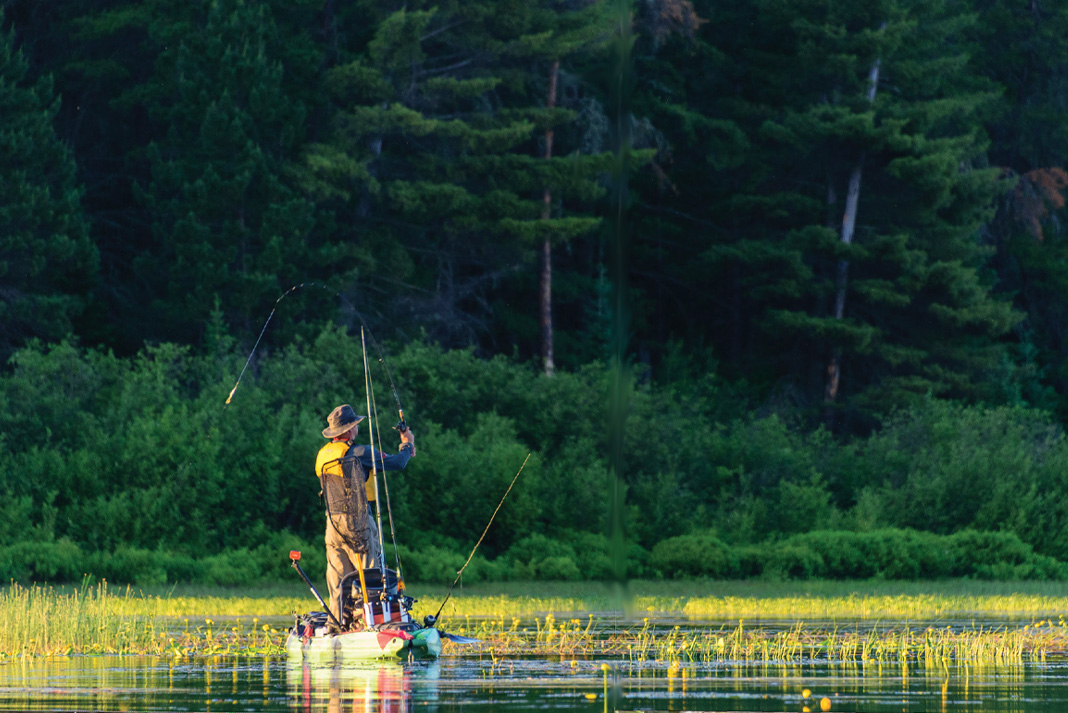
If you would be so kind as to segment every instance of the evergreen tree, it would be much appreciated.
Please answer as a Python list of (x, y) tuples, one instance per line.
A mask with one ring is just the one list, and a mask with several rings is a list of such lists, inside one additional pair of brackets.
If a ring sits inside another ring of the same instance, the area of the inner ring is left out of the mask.
[(148, 337), (163, 337), (196, 344), (218, 299), (228, 322), (247, 332), (254, 329), (265, 309), (288, 287), (313, 275), (321, 253), (313, 238), (314, 216), (309, 202), (285, 180), (288, 162), (296, 155), (303, 139), (305, 108), (284, 85), (286, 66), (279, 57), (289, 38), (280, 36), (269, 5), (232, 0), (199, 6), (160, 2), (156, 10), (167, 10), (167, 20), (151, 27), (163, 49), (158, 58), (153, 82), (138, 89), (153, 116), (167, 130), (146, 148), (151, 181), (138, 191), (151, 219), (152, 244), (134, 260), (133, 270), (147, 290), (145, 303), (151, 317), (143, 320)]
[[(965, 72), (967, 59), (959, 48), (971, 18), (955, 4), (887, 1), (863, 6), (767, 0), (746, 8), (728, 8), (722, 3), (702, 3), (696, 8), (709, 21), (700, 32), (712, 47), (693, 71), (691, 94), (714, 98), (714, 109), (697, 112), (704, 118), (724, 116), (715, 127), (728, 150), (696, 156), (720, 162), (722, 173), (704, 164), (712, 182), (698, 190), (709, 198), (682, 202), (700, 231), (700, 270), (712, 276), (705, 329), (723, 356), (744, 361), (742, 372), (778, 384), (795, 384), (793, 394), (814, 413), (825, 394), (828, 359), (837, 352), (844, 358), (839, 409), (878, 412), (927, 393), (974, 399), (1005, 399), (1004, 382), (1012, 380), (1008, 354), (998, 341), (1018, 318), (1005, 303), (993, 297), (978, 230), (989, 217), (998, 190), (996, 170), (983, 169), (985, 143), (979, 113), (994, 95)], [(855, 240), (842, 241), (847, 197), (859, 165), (862, 177), (851, 217), (856, 221)], [(844, 307), (839, 319), (834, 306), (842, 261), (849, 261)], [(890, 90), (873, 94), (873, 68), (879, 68), (875, 81)]]
[(74, 322), (84, 310), (89, 292), (97, 275), (98, 255), (88, 236), (88, 226), (81, 209), (73, 155), (57, 137), (53, 125), (59, 106), (50, 77), (30, 80), (26, 60), (15, 44), (14, 31), (0, 31), (0, 160), (0, 354), (6, 359), (12, 348), (31, 336), (54, 341), (70, 333)]
[[(382, 17), (364, 48), (355, 47), (327, 76), (327, 89), (336, 109), (332, 137), (309, 148), (307, 158), (309, 188), (330, 199), (322, 204), (336, 213), (339, 225), (354, 225), (360, 283), (345, 285), (372, 324), (387, 320), (411, 334), (419, 325), (447, 345), (480, 343), (498, 350), (514, 343), (534, 352), (538, 341), (537, 312), (529, 308), (537, 287), (526, 274), (546, 239), (561, 243), (591, 232), (599, 222), (587, 212), (601, 190), (593, 178), (605, 165), (606, 157), (581, 157), (558, 131), (557, 155), (547, 159), (537, 141), (546, 130), (575, 119), (573, 110), (545, 107), (547, 70), (555, 60), (590, 38), (588, 15), (526, 0), (506, 3), (463, 3), (432, 9), (404, 8)], [(526, 295), (506, 287), (512, 283), (532, 285)], [(545, 191), (552, 196), (549, 215), (545, 215)], [(506, 304), (502, 292), (523, 302)], [(574, 200), (579, 210), (565, 209)]]
[(1014, 304), (1026, 314), (1012, 341), (1025, 368), (1025, 396), (1030, 402), (1068, 415), (1068, 370), (1064, 367), (1068, 348), (1068, 307), (1063, 286), (1068, 283), (1068, 264), (1064, 260), (1066, 236), (1061, 228), (1068, 180), (1068, 131), (1063, 120), (1068, 103), (1068, 7), (1055, 3), (1014, 3), (1003, 0), (976, 0), (977, 16), (971, 66), (976, 74), (996, 82), (1004, 91), (985, 123), (992, 139), (990, 159), (1008, 178), (990, 233), (998, 249), (996, 265), (1002, 290), (1014, 297)]

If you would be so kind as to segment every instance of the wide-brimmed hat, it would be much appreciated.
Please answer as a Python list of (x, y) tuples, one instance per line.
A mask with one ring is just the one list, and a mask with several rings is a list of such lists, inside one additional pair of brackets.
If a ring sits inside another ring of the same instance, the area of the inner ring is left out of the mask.
[(355, 426), (365, 418), (365, 416), (357, 415), (349, 404), (344, 404), (335, 408), (327, 417), (328, 427), (321, 432), (324, 438), (334, 438), (346, 432)]

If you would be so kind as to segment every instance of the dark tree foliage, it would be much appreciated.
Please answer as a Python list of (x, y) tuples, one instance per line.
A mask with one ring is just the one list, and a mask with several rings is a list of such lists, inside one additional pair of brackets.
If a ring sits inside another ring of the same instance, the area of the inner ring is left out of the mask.
[(80, 204), (81, 190), (77, 183), (74, 159), (68, 147), (57, 137), (53, 124), (59, 105), (50, 76), (29, 77), (26, 60), (16, 44), (14, 32), (0, 29), (0, 174), (0, 356), (6, 360), (12, 349), (31, 337), (55, 341), (69, 333), (75, 320), (83, 313), (97, 276), (98, 254), (88, 235), (88, 226)]
[[(585, 150), (564, 129), (577, 123), (581, 78), (564, 73), (563, 100), (555, 110), (544, 108), (546, 75), (551, 61), (595, 46), (599, 28), (596, 3), (493, 2), (405, 8), (387, 13), (381, 5), (373, 34), (348, 48), (325, 74), (331, 132), (305, 150), (307, 187), (346, 229), (360, 270), (356, 282), (340, 276), (336, 283), (374, 326), (386, 320), (410, 336), (423, 329), (433, 338), (454, 346), (478, 344), (492, 352), (537, 344), (537, 309), (527, 300), (536, 286), (537, 249), (546, 238), (565, 246), (595, 230), (599, 220), (588, 213), (601, 191), (595, 177), (606, 161), (596, 143)], [(542, 160), (537, 139), (551, 126), (558, 137), (553, 159)], [(543, 215), (543, 194), (548, 189), (555, 199), (548, 216)], [(566, 301), (582, 299), (564, 292)], [(596, 275), (595, 266), (582, 268)]]
[[(399, 518), (410, 524), (448, 514), (465, 538), (479, 529), (468, 496), (488, 500), (504, 463), (526, 447), (543, 454), (542, 474), (563, 490), (522, 500), (510, 533), (488, 542), (491, 554), (510, 553), (523, 572), (571, 575), (581, 546), (548, 549), (543, 538), (601, 531), (608, 444), (626, 475), (630, 534), (646, 549), (667, 536), (717, 552), (812, 529), (794, 502), (842, 529), (933, 528), (946, 535), (996, 519), (1044, 555), (1065, 556), (1039, 533), (1068, 531), (1053, 494), (1062, 488), (1063, 437), (1052, 419), (1068, 419), (1068, 131), (1068, 7), (1008, 0), (464, 0), (0, 0), (0, 415), (7, 519), (35, 522), (28, 539), (112, 550), (166, 544), (180, 558), (190, 516), (213, 520), (230, 549), (269, 530), (310, 536), (314, 495), (286, 491), (286, 460), (300, 460), (318, 412), (356, 397), (358, 358), (345, 334), (367, 326), (412, 372), (414, 410), (428, 409), (427, 436), (450, 455), (400, 486)], [(250, 435), (213, 411), (262, 333), (246, 379), (271, 384), (249, 417), (278, 421)], [(609, 359), (615, 365), (615, 429), (603, 429)], [(442, 472), (453, 482), (437, 504), (417, 498)], [(75, 434), (55, 424), (66, 407), (86, 414)], [(34, 440), (50, 428), (63, 443), (34, 451)], [(55, 488), (54, 468), (86, 475)], [(262, 476), (265, 497), (257, 501), (242, 489)], [(144, 433), (157, 459), (138, 467)], [(537, 373), (551, 343), (554, 377)], [(169, 440), (168, 419), (179, 420), (181, 445)], [(494, 463), (494, 473), (469, 468), (483, 456)], [(246, 438), (236, 455), (220, 444)]]
[[(761, 380), (810, 413), (829, 406), (840, 414), (877, 413), (930, 393), (955, 398), (1003, 400), (1012, 397), (1010, 358), (998, 342), (1019, 318), (993, 291), (979, 229), (993, 214), (999, 172), (985, 168), (982, 110), (994, 100), (993, 85), (966, 74), (967, 58), (959, 44), (974, 18), (951, 3), (888, 2), (854, 7), (822, 2), (784, 3), (767, 1), (730, 9), (719, 3), (697, 4), (709, 19), (694, 38), (680, 38), (647, 60), (672, 81), (650, 80), (650, 108), (688, 150), (671, 152), (672, 172), (649, 189), (647, 247), (677, 280), (677, 287), (658, 285), (677, 304), (702, 304), (696, 324), (681, 326), (684, 337), (710, 340), (732, 374)], [(837, 397), (826, 382), (832, 356), (844, 360)], [(676, 225), (691, 228), (682, 238)]]
[(1056, 3), (1015, 3), (998, 0), (982, 0), (975, 4), (982, 20), (976, 26), (971, 62), (972, 72), (991, 79), (1003, 90), (1002, 100), (993, 107), (987, 123), (991, 137), (990, 163), (1002, 169), (1007, 179), (997, 217), (988, 228), (989, 239), (997, 248), (996, 267), (1002, 288), (1026, 316), (1009, 341), (1017, 351), (1017, 361), (1025, 365), (1020, 377), (1029, 403), (1057, 410), (1063, 418), (1068, 411), (1063, 397), (1068, 393), (1068, 371), (1064, 370), (1068, 351), (1068, 305), (1063, 288), (1068, 276), (1064, 255), (1063, 209), (1065, 168), (1068, 164), (1068, 134), (1062, 118), (1068, 103), (1068, 8)]

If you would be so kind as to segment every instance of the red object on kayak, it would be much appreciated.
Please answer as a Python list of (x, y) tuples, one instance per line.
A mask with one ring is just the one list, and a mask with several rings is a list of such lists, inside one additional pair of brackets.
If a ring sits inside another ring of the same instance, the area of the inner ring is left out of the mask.
[(405, 641), (414, 639), (414, 637), (406, 632), (398, 630), (385, 630), (377, 632), (377, 640), (381, 649), (385, 650), (386, 647), (392, 639), (398, 638)]

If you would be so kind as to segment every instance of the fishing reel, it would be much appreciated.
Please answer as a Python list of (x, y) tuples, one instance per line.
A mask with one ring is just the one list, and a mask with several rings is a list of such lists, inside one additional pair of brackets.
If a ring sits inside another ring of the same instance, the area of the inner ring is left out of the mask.
[(433, 615), (428, 615), (424, 618), (423, 623), (425, 628), (432, 628), (436, 625), (437, 621), (437, 617)]
[[(409, 430), (404, 418), (403, 410), (398, 410), (400, 419), (397, 424), (397, 425), (392, 428), (399, 433), (402, 434)], [(416, 452), (414, 442), (411, 445), (411, 455), (414, 456)]]
[(399, 422), (392, 428), (400, 433), (407, 432), (408, 428), (404, 418), (403, 410), (398, 410), (399, 418)]

